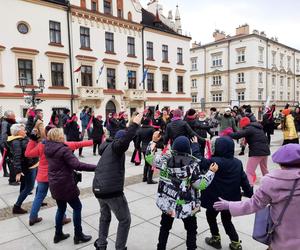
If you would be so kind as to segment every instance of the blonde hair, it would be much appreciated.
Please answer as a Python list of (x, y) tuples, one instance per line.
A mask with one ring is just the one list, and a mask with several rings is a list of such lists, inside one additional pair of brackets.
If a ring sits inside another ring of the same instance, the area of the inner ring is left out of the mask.
[(50, 129), (47, 135), (47, 137), (49, 141), (62, 142), (64, 141), (64, 133), (62, 128), (53, 128), (51, 129)]

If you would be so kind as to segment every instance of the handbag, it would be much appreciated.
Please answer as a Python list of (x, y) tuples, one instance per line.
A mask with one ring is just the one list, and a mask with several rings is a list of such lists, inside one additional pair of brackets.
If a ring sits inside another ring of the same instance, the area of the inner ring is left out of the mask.
[(271, 205), (269, 205), (266, 207), (256, 212), (254, 226), (252, 237), (255, 240), (259, 242), (269, 246), (271, 243), (274, 231), (280, 225), (285, 212), (291, 200), (295, 190), (298, 179), (296, 180), (295, 180), (291, 191), (289, 196), (281, 212), (277, 221), (275, 222), (274, 223), (270, 215)]

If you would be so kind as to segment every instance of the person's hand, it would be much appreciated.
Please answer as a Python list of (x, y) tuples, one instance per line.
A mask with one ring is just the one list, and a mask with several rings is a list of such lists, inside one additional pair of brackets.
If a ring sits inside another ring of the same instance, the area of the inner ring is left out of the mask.
[(29, 135), (29, 138), (34, 141), (38, 141), (39, 139), (39, 137), (37, 133), (37, 129), (33, 129)]
[(153, 133), (152, 140), (152, 141), (157, 142), (161, 139), (161, 136), (160, 131), (156, 131)]
[(192, 143), (198, 143), (198, 137), (196, 136), (194, 136), (191, 140)]
[(136, 115), (133, 119), (133, 123), (135, 123), (139, 125), (140, 125), (143, 117), (143, 114), (140, 113)]
[(21, 176), (25, 176), (24, 175), (21, 171), (21, 173), (16, 174), (16, 182), (20, 182), (21, 178)]
[(218, 167), (219, 168), (217, 163), (212, 163), (210, 166), (209, 170), (215, 173), (216, 172), (218, 171)]
[(223, 199), (219, 197), (219, 199), (220, 201), (214, 203), (213, 208), (217, 211), (229, 210), (229, 201)]

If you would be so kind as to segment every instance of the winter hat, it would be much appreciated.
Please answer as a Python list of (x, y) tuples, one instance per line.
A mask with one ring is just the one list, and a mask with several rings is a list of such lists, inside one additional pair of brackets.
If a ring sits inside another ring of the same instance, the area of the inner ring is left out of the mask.
[(176, 109), (172, 112), (173, 116), (173, 117), (177, 117), (181, 118), (182, 116), (182, 111), (180, 109)]
[(225, 110), (225, 114), (227, 112), (231, 112), (231, 109), (229, 108), (225, 108), (224, 112)]
[(298, 144), (288, 144), (281, 147), (272, 155), (272, 159), (274, 163), (280, 164), (281, 166), (292, 167), (300, 167), (300, 145)]
[(115, 139), (119, 139), (125, 136), (126, 132), (125, 130), (121, 130), (117, 131), (117, 133), (115, 135)]
[(188, 138), (184, 136), (181, 136), (177, 137), (174, 141), (172, 146), (172, 150), (176, 151), (180, 153), (185, 153), (190, 154), (191, 152), (190, 142)]
[(194, 109), (189, 109), (187, 112), (187, 116), (192, 116), (192, 117), (196, 114), (196, 110)]
[(285, 109), (282, 111), (282, 115), (283, 114), (286, 116), (290, 114), (291, 110), (289, 109)]
[(240, 121), (240, 128), (243, 128), (249, 125), (250, 123), (250, 119), (247, 117), (243, 117)]

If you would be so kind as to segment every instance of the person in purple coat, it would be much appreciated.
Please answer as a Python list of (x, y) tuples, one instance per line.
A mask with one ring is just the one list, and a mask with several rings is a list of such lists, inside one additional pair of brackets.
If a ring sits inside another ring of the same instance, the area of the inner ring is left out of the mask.
[(236, 202), (232, 202), (221, 199), (217, 202), (214, 203), (214, 208), (218, 211), (229, 210), (232, 216), (239, 216), (254, 213), (270, 204), (271, 206), (271, 210), (270, 214), (273, 221), (276, 222), (280, 215), (291, 192), (292, 188), (296, 180), (296, 188), (291, 200), (285, 212), (280, 225), (275, 228), (270, 246), (272, 250), (280, 250), (287, 249), (300, 250), (300, 218), (299, 214), (300, 198), (300, 144), (288, 144), (278, 149), (272, 156), (273, 162), (278, 163), (281, 167), (280, 169), (276, 169), (263, 177), (260, 186), (251, 199)]
[(53, 128), (47, 134), (48, 139), (45, 143), (45, 155), (48, 161), (48, 175), (50, 191), (52, 196), (56, 201), (58, 207), (55, 220), (56, 224), (56, 227), (54, 239), (54, 243), (57, 243), (68, 238), (70, 234), (64, 234), (62, 230), (63, 224), (63, 220), (67, 205), (68, 203), (73, 209), (74, 237), (74, 244), (77, 244), (91, 240), (91, 236), (83, 234), (81, 223), (81, 213), (82, 205), (79, 198), (80, 191), (77, 186), (74, 170), (83, 171), (94, 171), (97, 166), (88, 164), (82, 163), (77, 159), (67, 145), (64, 144), (64, 136), (63, 129), (57, 128)]

